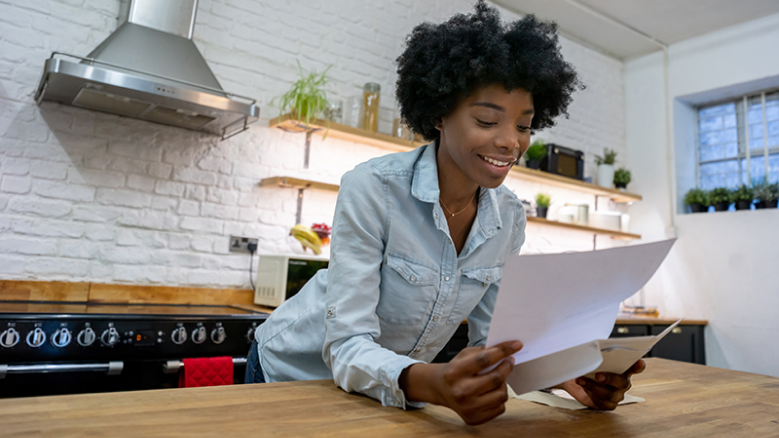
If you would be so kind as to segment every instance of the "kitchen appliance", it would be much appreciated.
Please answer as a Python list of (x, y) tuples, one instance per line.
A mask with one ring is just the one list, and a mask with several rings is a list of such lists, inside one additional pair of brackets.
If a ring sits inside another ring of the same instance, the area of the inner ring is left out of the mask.
[(243, 383), (246, 357), (254, 337), (254, 330), (268, 318), (267, 313), (230, 306), (136, 304), (0, 301), (0, 397), (15, 397), (94, 392), (107, 392), (176, 387), (183, 358), (200, 357), (231, 356), (235, 365), (235, 383)]
[(328, 267), (329, 260), (321, 257), (315, 257), (284, 255), (261, 255), (259, 261), (255, 287), (254, 304), (276, 307), (299, 292), (302, 287), (320, 270)]
[(584, 160), (584, 152), (566, 147), (550, 143), (547, 148), (547, 155), (542, 161), (540, 166), (541, 170), (579, 180), (583, 180)]
[(615, 231), (621, 231), (621, 213), (614, 211), (599, 211), (590, 213), (589, 218), (590, 222), (589, 223), (592, 227)]
[(35, 95), (36, 103), (50, 101), (219, 135), (224, 139), (243, 131), (259, 118), (259, 109), (254, 99), (233, 94), (224, 91), (192, 40), (198, 0), (133, 0), (129, 3), (123, 0), (119, 27), (85, 58), (55, 51), (44, 64), (44, 71)]

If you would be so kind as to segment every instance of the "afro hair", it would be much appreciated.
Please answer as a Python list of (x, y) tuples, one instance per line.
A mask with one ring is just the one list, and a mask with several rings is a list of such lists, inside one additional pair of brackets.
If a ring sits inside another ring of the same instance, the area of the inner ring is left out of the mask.
[(449, 114), (461, 99), (467, 96), (478, 87), (501, 84), (508, 90), (523, 89), (533, 94), (535, 114), (530, 128), (535, 131), (553, 126), (555, 118), (561, 114), (568, 116), (567, 108), (572, 99), (571, 95), (575, 90), (584, 88), (572, 66), (563, 59), (558, 42), (557, 27), (553, 22), (543, 22), (530, 15), (506, 25), (501, 24), (498, 11), (479, 0), (472, 14), (457, 14), (442, 24), (424, 23), (417, 26), (407, 38), (405, 50), (398, 59), (397, 99), (401, 109), (401, 116), (413, 131), (422, 134), (427, 141), (439, 139), (439, 132), (435, 127), (436, 123)]

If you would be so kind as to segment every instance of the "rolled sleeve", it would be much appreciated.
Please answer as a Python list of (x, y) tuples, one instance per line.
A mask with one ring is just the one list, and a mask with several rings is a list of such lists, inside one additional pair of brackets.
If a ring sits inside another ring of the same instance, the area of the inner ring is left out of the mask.
[(380, 270), (384, 252), (387, 212), (384, 186), (382, 176), (369, 164), (362, 164), (342, 177), (333, 226), (331, 259), (328, 271), (325, 317), (326, 334), (322, 352), (323, 361), (331, 369), (336, 385), (348, 392), (360, 392), (381, 401), (383, 405), (404, 408), (414, 405), (406, 401), (404, 393), (397, 383), (402, 370), (418, 361), (381, 347), (375, 340), (381, 333), (380, 323), (376, 311), (380, 295)]

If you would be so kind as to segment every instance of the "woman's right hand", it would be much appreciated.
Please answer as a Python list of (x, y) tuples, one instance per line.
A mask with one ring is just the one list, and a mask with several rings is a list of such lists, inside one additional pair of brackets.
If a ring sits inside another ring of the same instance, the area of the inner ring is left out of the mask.
[[(505, 403), (508, 399), (506, 380), (513, 369), (513, 360), (511, 356), (522, 348), (522, 343), (518, 341), (508, 341), (488, 348), (482, 347), (473, 347), (464, 349), (447, 364), (414, 364), (404, 370), (399, 382), (408, 400), (429, 402), (449, 407), (453, 410), (469, 425), (476, 425), (484, 423), (502, 414), (505, 410)], [(499, 365), (487, 373), (479, 374), (484, 370), (496, 364)]]

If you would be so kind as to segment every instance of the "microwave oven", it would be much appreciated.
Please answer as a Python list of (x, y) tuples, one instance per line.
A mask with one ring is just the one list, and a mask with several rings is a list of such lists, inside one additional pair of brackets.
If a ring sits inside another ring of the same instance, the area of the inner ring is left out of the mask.
[(579, 180), (583, 180), (584, 160), (584, 152), (555, 144), (548, 144), (547, 155), (542, 161), (540, 166), (541, 170)]
[(321, 257), (311, 257), (295, 255), (260, 255), (255, 285), (254, 298), (255, 304), (273, 307), (277, 307), (300, 291), (303, 286), (320, 270), (328, 267), (329, 260)]

